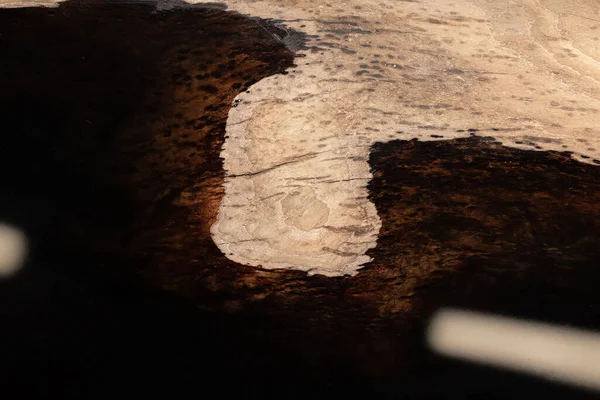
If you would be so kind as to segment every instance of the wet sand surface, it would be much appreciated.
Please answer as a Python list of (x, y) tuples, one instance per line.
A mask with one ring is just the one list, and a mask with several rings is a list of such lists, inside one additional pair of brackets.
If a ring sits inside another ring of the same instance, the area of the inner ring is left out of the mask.
[(377, 247), (367, 254), (374, 259), (356, 277), (307, 276), (303, 271), (265, 270), (227, 260), (209, 235), (223, 196), (224, 171), (219, 155), (225, 136), (225, 122), (234, 97), (265, 76), (279, 74), (299, 60), (272, 35), (285, 35), (273, 25), (212, 7), (183, 7), (157, 12), (155, 4), (67, 3), (55, 9), (0, 10), (2, 65), (0, 103), (3, 136), (0, 218), (24, 228), (33, 241), (32, 259), (21, 275), (1, 284), (2, 339), (11, 346), (2, 361), (2, 372), (22, 393), (48, 397), (67, 394), (99, 399), (124, 385), (125, 390), (144, 395), (162, 390), (202, 395), (217, 388), (221, 396), (258, 395), (265, 397), (379, 397), (420, 396), (515, 398), (536, 395), (570, 398), (571, 391), (540, 382), (443, 360), (428, 353), (423, 345), (423, 330), (430, 314), (441, 306), (453, 305), (598, 329), (600, 294), (593, 285), (598, 281), (600, 171), (596, 166), (577, 163), (566, 154), (509, 149), (473, 130), (471, 138), (442, 141), (394, 141), (373, 146), (369, 161), (374, 178), (367, 187), (382, 224)]

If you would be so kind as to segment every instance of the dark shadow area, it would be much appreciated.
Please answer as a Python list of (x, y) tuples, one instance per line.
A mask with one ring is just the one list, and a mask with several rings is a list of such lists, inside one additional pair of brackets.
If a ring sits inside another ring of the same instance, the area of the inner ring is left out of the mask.
[(330, 384), (284, 349), (257, 336), (248, 328), (256, 322), (198, 306), (140, 276), (147, 259), (131, 253), (133, 237), (153, 218), (149, 205), (165, 203), (165, 181), (180, 189), (200, 173), (221, 177), (218, 149), (223, 141), (225, 118), (234, 96), (257, 80), (291, 66), (292, 54), (270, 35), (279, 28), (212, 7), (195, 7), (173, 3), (159, 9), (154, 2), (90, 2), (68, 2), (55, 9), (26, 9), (0, 10), (0, 88), (2, 143), (0, 147), (0, 220), (24, 229), (32, 245), (27, 266), (14, 278), (0, 282), (1, 343), (3, 347), (0, 373), (4, 395), (25, 398), (104, 398), (123, 395), (214, 396), (229, 398), (243, 396), (294, 397), (331, 390)]
[[(384, 254), (402, 255), (408, 269), (412, 260), (411, 253), (419, 255), (421, 265), (427, 265), (427, 282), (422, 282), (421, 291), (436, 290), (438, 296), (444, 295), (447, 305), (597, 329), (600, 319), (596, 283), (600, 277), (600, 168), (571, 160), (568, 153), (526, 151), (503, 147), (489, 138), (473, 137), (441, 142), (407, 142), (397, 141), (376, 145), (371, 157), (375, 177), (370, 185), (372, 196), (384, 221), (377, 249), (371, 252), (379, 260)], [(421, 300), (419, 306), (428, 307)]]
[[(600, 329), (600, 293), (597, 288), (600, 277), (600, 168), (570, 160), (569, 153), (523, 151), (502, 146), (491, 138), (472, 137), (440, 142), (398, 141), (375, 145), (371, 156), (374, 178), (369, 187), (383, 224), (377, 248), (371, 252), (376, 265), (397, 256), (405, 270), (414, 271), (404, 279), (416, 279), (411, 297), (414, 312), (425, 317), (441, 307), (455, 307), (593, 330)], [(456, 396), (478, 395), (470, 398), (594, 398), (598, 395), (506, 372), (440, 359), (431, 355), (422, 342), (415, 346), (414, 360), (418, 360), (404, 387), (413, 394), (447, 397), (452, 393)], [(396, 386), (399, 380), (395, 379), (388, 387)]]
[[(222, 198), (223, 171), (219, 153), (225, 137), (226, 118), (235, 96), (263, 77), (280, 73), (293, 65), (293, 53), (277, 39), (286, 33), (271, 23), (224, 11), (221, 6), (188, 6), (174, 2), (76, 2), (63, 3), (59, 8), (0, 10), (0, 113), (2, 132), (0, 151), (0, 220), (23, 228), (31, 240), (30, 260), (19, 276), (0, 283), (1, 342), (5, 347), (0, 364), (3, 384), (24, 398), (103, 398), (119, 394), (282, 398), (519, 398), (540, 397), (582, 398), (583, 393), (513, 375), (444, 360), (431, 355), (422, 344), (428, 316), (439, 307), (452, 305), (591, 328), (598, 328), (598, 282), (600, 175), (597, 168), (576, 163), (563, 154), (530, 152), (505, 148), (483, 138), (436, 142), (393, 142), (374, 146), (370, 162), (375, 176), (369, 188), (384, 224), (377, 248), (370, 253), (374, 260), (355, 277), (328, 278), (289, 271), (268, 271), (232, 263), (212, 243), (209, 230)], [(297, 32), (282, 42), (300, 49), (303, 43)]]

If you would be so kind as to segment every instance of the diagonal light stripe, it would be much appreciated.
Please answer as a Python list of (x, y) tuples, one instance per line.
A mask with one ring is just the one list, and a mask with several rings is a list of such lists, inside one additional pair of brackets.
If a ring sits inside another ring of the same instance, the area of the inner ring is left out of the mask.
[(15, 274), (24, 264), (27, 254), (27, 239), (24, 233), (16, 227), (0, 223), (0, 278), (7, 278)]
[(443, 309), (434, 315), (429, 325), (427, 339), (430, 348), (443, 355), (530, 374), (547, 379), (575, 385), (600, 391), (600, 333), (569, 328), (537, 322), (531, 322), (509, 318), (454, 309)]

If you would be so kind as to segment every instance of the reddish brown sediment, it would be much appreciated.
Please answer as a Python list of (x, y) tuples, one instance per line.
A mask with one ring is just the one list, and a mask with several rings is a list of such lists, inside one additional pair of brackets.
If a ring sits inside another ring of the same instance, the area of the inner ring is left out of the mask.
[[(252, 92), (238, 95), (239, 105), (228, 114), (227, 137), (220, 152), (227, 177), (217, 219), (211, 231), (216, 244), (227, 257), (236, 262), (268, 269), (287, 268), (330, 276), (354, 275), (368, 261), (367, 250), (374, 248), (381, 224), (373, 203), (368, 200), (366, 184), (372, 177), (368, 167), (369, 148), (376, 142), (417, 139), (424, 141), (468, 137), (471, 130), (486, 132), (508, 147), (573, 152), (573, 157), (584, 163), (598, 162), (599, 91), (595, 23), (583, 16), (596, 10), (585, 1), (571, 0), (562, 5), (553, 0), (519, 2), (478, 0), (399, 2), (391, 0), (350, 2), (344, 7), (330, 0), (317, 7), (300, 0), (294, 2), (225, 0), (224, 5), (252, 17), (272, 18), (287, 25), (273, 36), (298, 49), (292, 28), (306, 33), (307, 43), (299, 52), (304, 58), (284, 76), (264, 78), (254, 84)], [(159, 1), (156, 9), (170, 9), (174, 3)], [(181, 2), (180, 7), (194, 8)]]
[[(370, 162), (375, 174), (369, 189), (383, 223), (377, 248), (369, 253), (374, 259), (358, 276), (344, 278), (306, 277), (302, 272), (268, 271), (231, 263), (210, 242), (206, 226), (192, 209), (172, 208), (166, 228), (147, 242), (156, 242), (159, 237), (172, 238), (152, 254), (163, 260), (159, 279), (204, 307), (259, 320), (266, 325), (254, 328), (256, 334), (292, 349), (316, 364), (330, 362), (365, 376), (395, 376), (423, 364), (422, 368), (432, 368), (426, 352), (420, 346), (424, 326), (430, 313), (441, 307), (451, 305), (548, 320), (571, 321), (592, 327), (597, 325), (598, 309), (588, 307), (599, 300), (593, 283), (598, 279), (600, 215), (597, 204), (600, 199), (600, 172), (597, 167), (578, 163), (565, 154), (512, 149), (499, 145), (490, 138), (473, 137), (445, 142), (393, 142), (375, 145)], [(317, 353), (307, 354), (308, 347)]]
[[(112, 270), (117, 275), (134, 270), (136, 279), (143, 278), (217, 316), (213, 329), (244, 356), (225, 358), (257, 381), (297, 364), (302, 366), (295, 377), (307, 376), (342, 387), (348, 375), (367, 382), (384, 377), (400, 379), (413, 372), (448, 374), (447, 365), (432, 358), (421, 345), (423, 328), (431, 311), (441, 306), (454, 305), (597, 327), (599, 295), (594, 285), (598, 278), (600, 174), (598, 167), (581, 164), (560, 153), (527, 151), (504, 147), (490, 139), (477, 137), (436, 142), (398, 141), (374, 145), (369, 162), (375, 177), (367, 188), (383, 224), (377, 247), (368, 253), (374, 260), (354, 277), (307, 276), (300, 271), (266, 270), (231, 262), (214, 244), (210, 234), (223, 194), (224, 173), (219, 156), (224, 137), (226, 119), (235, 95), (256, 80), (281, 72), (293, 64), (293, 56), (263, 28), (277, 29), (235, 14), (200, 8), (154, 14), (151, 6), (66, 3), (56, 9), (0, 10), (2, 63), (0, 100), (5, 127), (2, 164), (2, 190), (18, 198), (1, 210), (29, 208), (14, 220), (31, 228), (40, 260), (69, 264), (75, 279)], [(73, 303), (95, 300), (83, 290), (72, 297)], [(88, 309), (72, 311), (76, 325)], [(234, 320), (235, 324), (221, 324), (221, 320)]]

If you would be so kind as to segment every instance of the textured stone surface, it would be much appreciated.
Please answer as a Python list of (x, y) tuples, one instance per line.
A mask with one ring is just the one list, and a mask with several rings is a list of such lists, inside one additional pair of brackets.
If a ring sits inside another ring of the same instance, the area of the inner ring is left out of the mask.
[[(303, 57), (287, 75), (266, 78), (254, 85), (251, 92), (238, 95), (239, 104), (229, 114), (226, 140), (222, 154), (226, 173), (225, 196), (211, 233), (217, 245), (232, 261), (265, 268), (291, 268), (331, 276), (353, 274), (371, 259), (364, 254), (375, 245), (381, 224), (373, 203), (367, 200), (366, 186), (371, 177), (367, 161), (371, 144), (396, 139), (440, 140), (468, 136), (469, 128), (487, 132), (506, 146), (544, 150), (570, 150), (580, 162), (600, 162), (600, 105), (597, 22), (592, 16), (599, 11), (591, 2), (524, 1), (517, 3), (480, 0), (464, 0), (441, 4), (432, 0), (413, 2), (382, 1), (326, 3), (230, 0), (224, 3), (246, 15), (275, 19), (286, 28), (275, 35), (283, 42), (299, 44), (291, 29), (308, 34), (309, 39), (299, 52)], [(307, 201), (305, 209), (290, 216), (284, 203)]]
[[(0, 11), (2, 63), (0, 100), (5, 133), (0, 160), (1, 218), (25, 229), (31, 235), (36, 263), (25, 267), (21, 276), (2, 284), (0, 307), (6, 322), (1, 338), (12, 345), (2, 360), (11, 382), (22, 382), (23, 390), (70, 390), (84, 397), (90, 390), (108, 394), (122, 382), (151, 394), (155, 385), (164, 385), (170, 392), (183, 385), (201, 391), (227, 376), (232, 390), (270, 395), (331, 398), (342, 393), (350, 397), (400, 396), (410, 389), (419, 394), (444, 390), (509, 398), (523, 394), (521, 384), (481, 380), (473, 370), (432, 357), (422, 346), (423, 328), (431, 311), (451, 305), (598, 329), (599, 316), (598, 270), (600, 177), (597, 166), (573, 161), (568, 154), (517, 149), (485, 137), (499, 133), (463, 122), (468, 138), (452, 139), (448, 128), (417, 128), (422, 140), (394, 140), (373, 145), (365, 153), (372, 178), (363, 189), (381, 221), (377, 245), (365, 254), (374, 260), (353, 277), (329, 277), (284, 269), (269, 270), (233, 262), (214, 243), (210, 232), (223, 200), (226, 173), (219, 159), (228, 117), (243, 111), (258, 79), (291, 80), (294, 59), (274, 36), (285, 37), (286, 32), (268, 23), (213, 9), (189, 9), (185, 12), (159, 13), (150, 5), (70, 2), (57, 8)], [(302, 185), (280, 199), (282, 221), (301, 232), (328, 224), (325, 197), (316, 198), (312, 185)], [(294, 118), (295, 108), (267, 103), (264, 116), (279, 109), (278, 124)], [(159, 296), (149, 289), (133, 290), (142, 281), (168, 290)], [(558, 395), (560, 390), (534, 383), (535, 394)], [(525, 128), (518, 133), (525, 148), (534, 136)], [(270, 152), (289, 150), (264, 145), (265, 165)], [(347, 124), (342, 116), (331, 124)], [(294, 60), (299, 67), (306, 57)]]
[[(352, 275), (370, 259), (364, 253), (375, 246), (381, 224), (373, 204), (367, 200), (365, 188), (371, 177), (367, 161), (371, 144), (396, 139), (440, 140), (468, 136), (470, 128), (486, 132), (507, 146), (543, 150), (572, 150), (576, 159), (587, 162), (600, 159), (600, 95), (597, 22), (589, 15), (597, 15), (598, 7), (588, 2), (463, 0), (450, 2), (427, 0), (411, 2), (386, 1), (312, 2), (251, 1), (232, 0), (224, 2), (233, 9), (252, 16), (276, 19), (288, 27), (307, 33), (310, 38), (299, 62), (286, 76), (267, 78), (256, 84), (250, 94), (241, 94), (242, 105), (229, 113), (228, 134), (222, 153), (226, 173), (225, 196), (212, 234), (219, 248), (234, 261), (266, 268), (293, 268), (326, 275)], [(290, 220), (281, 203), (291, 198), (313, 202), (303, 213)]]

